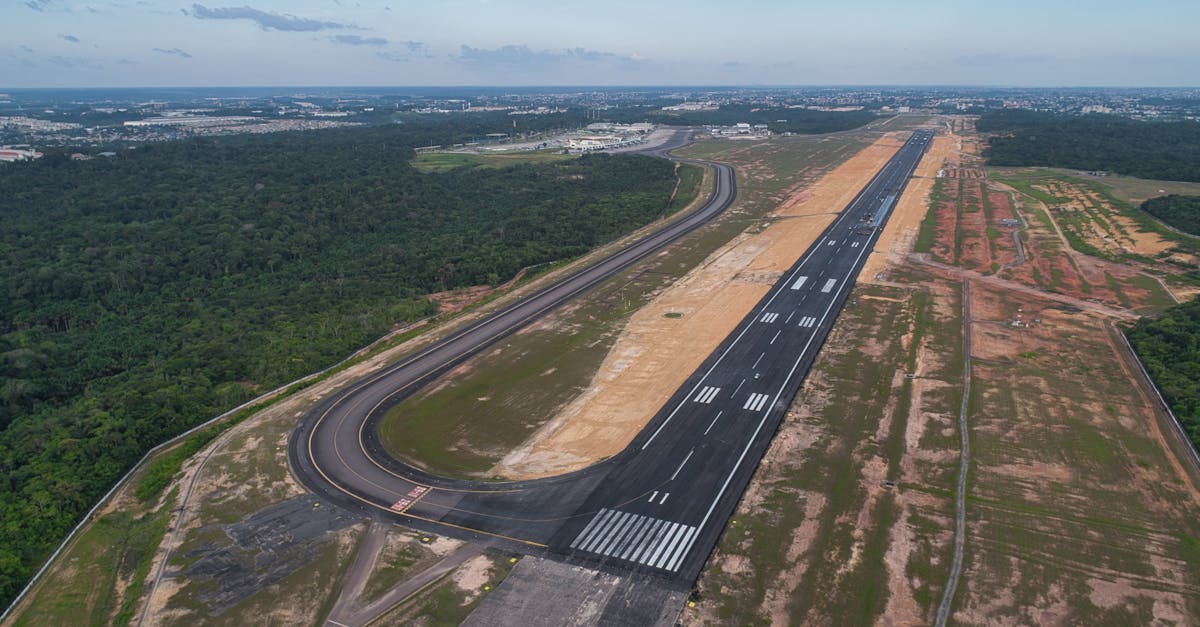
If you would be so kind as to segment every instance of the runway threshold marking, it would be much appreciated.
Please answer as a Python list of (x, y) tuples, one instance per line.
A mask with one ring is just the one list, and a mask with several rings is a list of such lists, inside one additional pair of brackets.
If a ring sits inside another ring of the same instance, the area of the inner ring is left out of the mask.
[(855, 241), (851, 243), (851, 247), (857, 248), (859, 246), (859, 242), (857, 241)]
[(799, 326), (809, 328), (814, 327), (817, 320), (817, 318), (810, 316), (806, 316), (801, 318), (799, 322)]
[(697, 527), (648, 516), (604, 508), (599, 511), (570, 544), (570, 548), (673, 572), (677, 571), (696, 537)]
[(761, 322), (768, 323), (772, 323), (779, 317), (779, 313), (767, 313), (761, 318)]

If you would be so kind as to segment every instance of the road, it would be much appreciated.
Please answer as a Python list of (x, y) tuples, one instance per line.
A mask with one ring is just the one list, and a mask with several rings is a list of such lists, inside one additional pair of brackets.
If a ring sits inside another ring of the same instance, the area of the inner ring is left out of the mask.
[(489, 535), (521, 544), (523, 548), (603, 568), (647, 573), (689, 585), (697, 577), (828, 334), (881, 230), (871, 223), (886, 220), (933, 136), (931, 131), (918, 131), (855, 197), (853, 201), (621, 453), (587, 469), (558, 477), (522, 482), (494, 483), (451, 480), (430, 475), (387, 456), (378, 441), (378, 422), (390, 407), (422, 384), (500, 338), (716, 216), (727, 207), (735, 195), (732, 170), (717, 164), (713, 196), (696, 212), (657, 233), (339, 393), (303, 417), (288, 449), (294, 468), (308, 488), (346, 505), (396, 518), (414, 526), (467, 535)]

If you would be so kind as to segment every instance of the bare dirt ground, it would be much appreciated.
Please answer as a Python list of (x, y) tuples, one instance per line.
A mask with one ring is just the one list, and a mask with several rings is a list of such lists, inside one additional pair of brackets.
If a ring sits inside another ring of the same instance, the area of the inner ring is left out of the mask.
[(881, 167), (902, 143), (896, 136), (885, 136), (821, 178), (808, 189), (793, 190), (779, 208), (765, 220), (758, 231), (749, 231), (709, 257), (706, 261), (634, 314), (587, 389), (518, 449), (506, 456), (494, 470), (494, 474), (520, 479), (554, 475), (584, 467), (619, 452), (770, 288), (776, 280), (807, 248), (877, 169)]
[[(958, 154), (963, 150), (961, 138), (957, 135), (948, 132), (938, 134), (934, 139), (927, 153), (918, 166), (904, 193), (892, 213), (884, 230), (881, 234), (860, 275), (859, 282), (871, 282), (878, 279), (881, 272), (890, 265), (902, 264), (903, 259), (911, 250), (921, 222), (928, 210), (930, 195), (939, 173), (956, 168), (959, 161)], [(942, 129), (953, 128), (953, 124), (944, 124)]]
[[(946, 583), (952, 539), (962, 365), (961, 283), (964, 277), (972, 279), (972, 394), (967, 408), (973, 455), (968, 484), (966, 558), (951, 621), (983, 625), (1056, 624), (1192, 624), (1200, 609), (1200, 499), (1193, 474), (1173, 455), (1152, 400), (1139, 388), (1112, 323), (1133, 318), (1152, 298), (1133, 278), (1142, 270), (1096, 258), (1071, 259), (1062, 235), (1018, 206), (969, 161), (978, 154), (969, 124), (952, 126), (964, 138), (962, 154), (949, 155), (943, 178), (963, 183), (938, 206), (935, 248), (948, 257), (943, 264), (909, 253), (921, 209), (906, 218), (899, 205), (868, 274), (863, 276), (699, 582), (696, 606), (684, 610), (684, 624), (929, 624)], [(1031, 226), (1020, 235), (1030, 259), (1022, 264), (1010, 232), (988, 234), (989, 221), (1023, 214)], [(993, 270), (991, 263), (1014, 265), (1011, 272)]]

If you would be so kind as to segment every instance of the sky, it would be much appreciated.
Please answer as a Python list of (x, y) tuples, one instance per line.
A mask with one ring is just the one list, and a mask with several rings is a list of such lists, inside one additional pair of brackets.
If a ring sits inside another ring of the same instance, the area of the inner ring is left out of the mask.
[(621, 85), (974, 85), (1001, 86), (1200, 86), (1200, 41), (1193, 32), (1200, 19), (1200, 0), (824, 0), (718, 2), (707, 0), (378, 0), (204, 0), (200, 2), (143, 1), (0, 0), (0, 88), (47, 87), (279, 86)]

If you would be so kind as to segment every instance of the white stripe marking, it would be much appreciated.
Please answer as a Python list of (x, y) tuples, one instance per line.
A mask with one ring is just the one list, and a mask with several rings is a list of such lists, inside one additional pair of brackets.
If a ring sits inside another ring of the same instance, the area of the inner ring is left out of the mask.
[[(669, 480), (674, 480), (687, 462), (694, 453), (694, 447), (687, 455), (673, 474)], [(664, 500), (665, 502), (665, 495)]]
[(768, 343), (773, 344), (776, 339), (778, 338), (781, 333), (781, 330), (776, 332), (776, 333), (772, 339), (772, 340)]
[(852, 247), (857, 248), (859, 244), (859, 242), (857, 241), (853, 241), (851, 245)]
[(716, 423), (722, 415), (723, 411), (719, 411), (719, 412), (702, 435), (707, 435), (712, 428)]
[(665, 492), (659, 502), (659, 505), (665, 504), (666, 501), (670, 494), (668, 491), (666, 494)]
[(606, 555), (614, 557), (618, 557), (636, 538), (641, 529), (650, 518), (638, 515), (634, 515), (634, 520), (624, 536), (610, 548)]
[(630, 523), (634, 522), (635, 516), (626, 512), (619, 512), (619, 521), (614, 525), (612, 531), (606, 535), (593, 552), (607, 555), (609, 549), (621, 535), (623, 535)]
[(752, 411), (758, 411), (769, 397), (767, 394), (756, 393), (752, 393), (748, 398), (743, 407), (743, 409), (748, 409)]
[(631, 560), (642, 548), (652, 533), (654, 528), (658, 526), (662, 521), (661, 520), (647, 517), (646, 523), (639, 531), (637, 538), (630, 542), (625, 550), (619, 555), (620, 559)]
[(697, 531), (695, 527), (691, 527), (680, 542), (679, 547), (676, 551), (674, 557), (666, 564), (666, 569), (673, 572), (677, 570), (683, 559), (687, 553), (691, 546), (693, 538)]
[(824, 293), (829, 293), (837, 283), (837, 279), (828, 279), (821, 291)]
[(836, 244), (836, 241), (834, 240), (830, 240), (828, 243), (828, 245), (832, 246)]
[(653, 494), (649, 497), (648, 501), (652, 503), (653, 503), (658, 494), (657, 490), (652, 493)]
[(657, 568), (662, 568), (670, 556), (674, 551), (677, 544), (690, 527), (682, 525), (680, 525), (671, 538), (670, 536), (667, 542), (664, 542), (663, 546), (666, 550), (662, 552), (661, 557), (656, 555), (656, 559), (650, 564)]
[(752, 366), (752, 370), (756, 368), (761, 360), (765, 355), (765, 351), (764, 353), (760, 354), (759, 358), (757, 359), (756, 360)]
[(694, 397), (693, 401), (700, 403), (707, 404), (711, 402), (721, 388), (710, 386), (706, 386)]
[(795, 311), (791, 311), (785, 321), (785, 324), (790, 323), (790, 321), (794, 315)]
[(641, 563), (650, 549), (658, 539), (661, 535), (663, 531), (669, 523), (665, 520), (657, 519), (649, 530), (644, 534), (641, 542), (630, 557), (630, 561)]
[(679, 530), (687, 527), (676, 523), (671, 523), (671, 527), (665, 532), (659, 541), (652, 556), (647, 560), (641, 563), (648, 565), (654, 565), (659, 559), (664, 550), (669, 543), (673, 536), (677, 534)]
[(791, 289), (796, 290), (801, 289), (806, 282), (808, 278), (807, 276), (801, 276), (792, 284)]
[(591, 521), (588, 524), (577, 536), (574, 541), (570, 544), (570, 548), (575, 549), (581, 541), (598, 523), (598, 522), (608, 510), (603, 510), (592, 517)]
[(596, 544), (607, 532), (609, 527), (616, 521), (618, 512), (614, 510), (602, 510), (605, 518), (596, 528), (580, 547), (581, 549), (591, 551), (595, 542)]
[(798, 326), (805, 327), (813, 327), (817, 321), (815, 317), (806, 316), (801, 319)]

